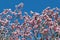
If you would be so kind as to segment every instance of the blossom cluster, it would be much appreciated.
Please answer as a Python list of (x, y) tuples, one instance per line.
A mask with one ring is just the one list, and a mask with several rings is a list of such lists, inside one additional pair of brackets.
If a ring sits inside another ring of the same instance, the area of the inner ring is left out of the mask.
[[(48, 7), (41, 12), (41, 13), (30, 11), (31, 16), (26, 12), (25, 11), (23, 16), (22, 13), (23, 15), (22, 10), (22, 9), (24, 5), (25, 4), (21, 3), (15, 6), (17, 8), (13, 11), (10, 9), (4, 9), (4, 11), (0, 13), (0, 40), (4, 40), (2, 39), (7, 40), (60, 40), (60, 9), (56, 7), (57, 8), (52, 8)], [(22, 21), (23, 19), (23, 23), (19, 23)]]

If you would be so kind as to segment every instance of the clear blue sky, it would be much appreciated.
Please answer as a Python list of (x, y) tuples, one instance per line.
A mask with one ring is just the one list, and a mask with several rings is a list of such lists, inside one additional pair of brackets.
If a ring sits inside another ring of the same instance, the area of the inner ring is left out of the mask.
[(42, 10), (49, 6), (52, 8), (56, 7), (60, 8), (60, 0), (0, 0), (0, 12), (4, 11), (3, 10), (3, 9), (10, 8), (13, 10), (15, 9), (15, 5), (20, 3), (21, 2), (25, 3), (24, 4), (23, 12), (25, 9), (25, 11), (30, 12), (30, 10), (32, 10), (38, 12), (42, 12)]

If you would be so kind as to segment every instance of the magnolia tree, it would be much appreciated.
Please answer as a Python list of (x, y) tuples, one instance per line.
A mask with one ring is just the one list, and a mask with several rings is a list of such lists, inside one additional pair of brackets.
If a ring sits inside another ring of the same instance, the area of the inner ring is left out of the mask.
[[(30, 11), (30, 13), (31, 15), (28, 15), (29, 13), (25, 12), (22, 13), (22, 7), (23, 9), (24, 4), (22, 3), (19, 4), (14, 7), (17, 8), (13, 11), (10, 9), (4, 9), (4, 11), (0, 13), (0, 40), (60, 40), (60, 9), (56, 7), (57, 8), (50, 9), (52, 8), (48, 7), (41, 12), (41, 14), (37, 12)], [(23, 14), (25, 15), (23, 16), (22, 14)], [(23, 21), (23, 23), (20, 22)]]

